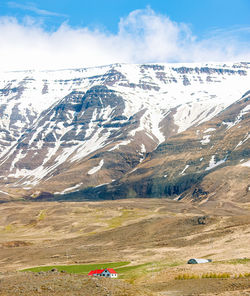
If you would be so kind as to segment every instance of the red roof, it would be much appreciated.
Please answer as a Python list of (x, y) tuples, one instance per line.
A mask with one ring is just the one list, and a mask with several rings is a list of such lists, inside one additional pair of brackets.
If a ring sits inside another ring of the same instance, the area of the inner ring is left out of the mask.
[(94, 271), (91, 271), (87, 274), (91, 276), (94, 274)]
[(112, 268), (107, 268), (107, 270), (111, 273), (116, 273), (114, 274), (118, 273)]
[(106, 269), (112, 274), (116, 274), (115, 270), (112, 268), (107, 268), (105, 269), (103, 269), (93, 270), (88, 273), (89, 276), (92, 276), (96, 274), (102, 274), (102, 272), (106, 270)]
[(99, 270), (94, 270), (90, 271), (88, 275), (101, 274), (104, 270), (105, 269), (101, 269)]

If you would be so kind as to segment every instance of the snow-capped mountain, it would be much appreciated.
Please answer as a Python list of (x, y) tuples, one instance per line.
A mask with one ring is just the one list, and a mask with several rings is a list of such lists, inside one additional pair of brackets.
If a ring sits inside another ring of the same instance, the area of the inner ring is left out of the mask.
[[(0, 173), (1, 177), (0, 186), (1, 199), (26, 196), (39, 196), (44, 192), (57, 195), (101, 186), (106, 183), (110, 184), (134, 171), (143, 163), (146, 156), (171, 137), (210, 120), (237, 100), (250, 89), (250, 63), (238, 63), (236, 64), (159, 64), (136, 65), (118, 64), (92, 68), (69, 70), (9, 72), (0, 73)], [(208, 136), (203, 139), (204, 143), (209, 140)]]

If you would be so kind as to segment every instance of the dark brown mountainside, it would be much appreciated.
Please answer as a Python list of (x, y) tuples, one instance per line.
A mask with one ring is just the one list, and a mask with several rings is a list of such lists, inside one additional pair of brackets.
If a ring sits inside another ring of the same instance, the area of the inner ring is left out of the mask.
[(148, 155), (144, 161), (138, 165), (134, 171), (128, 174), (113, 184), (105, 186), (102, 192), (100, 187), (99, 197), (114, 198), (137, 197), (165, 197), (182, 199), (183, 198), (198, 201), (205, 201), (219, 197), (228, 200), (234, 200), (249, 201), (250, 195), (250, 165), (249, 161), (250, 151), (250, 138), (249, 134), (250, 118), (249, 112), (250, 108), (250, 94), (246, 94), (238, 101), (219, 114), (213, 119), (202, 124), (191, 128), (179, 134), (172, 136), (165, 142), (159, 145), (157, 149)]

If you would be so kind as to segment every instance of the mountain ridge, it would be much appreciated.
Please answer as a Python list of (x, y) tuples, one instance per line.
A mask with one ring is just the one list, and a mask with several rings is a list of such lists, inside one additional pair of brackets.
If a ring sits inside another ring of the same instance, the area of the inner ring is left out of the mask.
[[(118, 64), (94, 68), (58, 71), (46, 71), (36, 72), (28, 71), (16, 73), (11, 72), (0, 75), (0, 111), (2, 115), (0, 142), (1, 155), (0, 160), (0, 189), (1, 198), (37, 197), (43, 196), (43, 192), (48, 192), (48, 196), (68, 193), (95, 187), (99, 188), (104, 183), (112, 183), (128, 174), (133, 174), (147, 159), (147, 154), (152, 152), (169, 138), (178, 135), (195, 126), (208, 122), (236, 101), (249, 90), (249, 62), (228, 65), (196, 64), (169, 65), (165, 64), (131, 65)], [(204, 135), (203, 141), (205, 145), (209, 140), (208, 135)], [(14, 74), (20, 77), (14, 79)]]

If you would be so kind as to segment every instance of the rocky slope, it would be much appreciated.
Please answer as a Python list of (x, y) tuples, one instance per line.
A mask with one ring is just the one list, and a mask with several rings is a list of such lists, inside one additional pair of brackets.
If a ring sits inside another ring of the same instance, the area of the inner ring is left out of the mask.
[(1, 200), (24, 197), (52, 197), (57, 196), (115, 198), (135, 196), (177, 196), (193, 186), (207, 174), (224, 165), (246, 163), (243, 168), (248, 172), (248, 156), (249, 139), (247, 127), (248, 101), (244, 101), (248, 95), (237, 101), (250, 87), (250, 63), (239, 63), (237, 64), (190, 64), (124, 65), (118, 64), (94, 68), (56, 71), (46, 71), (6, 72), (0, 74), (0, 196)]
[(112, 186), (108, 185), (101, 191), (96, 193), (102, 196), (112, 196), (116, 197), (119, 193), (122, 197), (148, 196), (153, 197), (159, 197), (164, 196), (181, 199), (183, 198), (201, 202), (207, 202), (214, 199), (219, 198), (220, 200), (250, 202), (250, 164), (249, 160), (250, 154), (250, 137), (249, 133), (250, 119), (250, 93), (248, 92), (239, 100), (227, 108), (212, 119), (197, 126), (192, 127), (182, 133), (172, 136), (165, 142), (159, 145), (156, 150), (149, 154), (146, 158), (133, 172), (126, 175)]
[(65, 296), (87, 295), (98, 296), (110, 295), (119, 296), (123, 295), (132, 296), (151, 296), (156, 295), (151, 292), (141, 287), (135, 287), (127, 282), (116, 279), (115, 282), (110, 279), (91, 277), (84, 275), (80, 275), (55, 272), (39, 273), (31, 274), (33, 273), (22, 273), (17, 273), (9, 274), (1, 276), (0, 296), (7, 296), (14, 295), (19, 296), (24, 295), (29, 296), (36, 295), (47, 296), (45, 295), (58, 296), (66, 295)]

